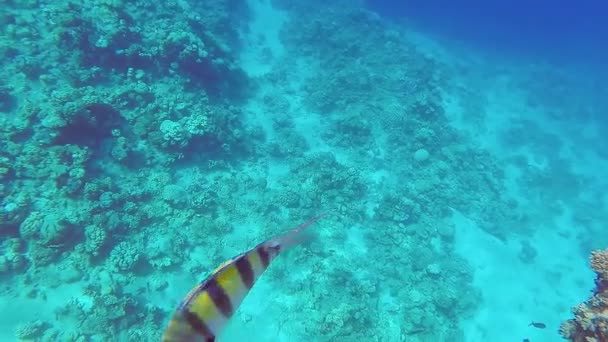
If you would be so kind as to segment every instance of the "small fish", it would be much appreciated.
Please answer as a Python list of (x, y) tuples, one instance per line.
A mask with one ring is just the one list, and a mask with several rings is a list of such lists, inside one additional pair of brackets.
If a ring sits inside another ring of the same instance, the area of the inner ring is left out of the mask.
[(528, 325), (530, 326), (534, 326), (533, 327), (541, 329), (545, 329), (546, 328), (546, 324), (539, 322), (532, 322)]
[(525, 338), (524, 337), (523, 342), (529, 342), (531, 341), (527, 338)]
[(173, 315), (162, 337), (162, 342), (184, 342), (198, 341), (213, 342), (220, 333), (256, 281), (263, 273), (272, 261), (282, 252), (303, 241), (302, 231), (326, 215), (322, 214), (281, 235), (274, 237), (239, 255), (230, 259), (222, 264), (209, 276), (187, 294)]

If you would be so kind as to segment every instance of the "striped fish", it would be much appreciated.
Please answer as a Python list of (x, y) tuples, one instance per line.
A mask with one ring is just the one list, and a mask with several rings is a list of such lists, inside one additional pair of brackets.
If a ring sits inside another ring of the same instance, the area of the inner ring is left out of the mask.
[(249, 291), (269, 265), (281, 252), (301, 242), (303, 238), (301, 233), (304, 229), (322, 218), (326, 214), (322, 214), (283, 234), (266, 241), (220, 265), (212, 274), (191, 290), (179, 306), (170, 321), (162, 338), (163, 342), (205, 341), (210, 342), (215, 340)]

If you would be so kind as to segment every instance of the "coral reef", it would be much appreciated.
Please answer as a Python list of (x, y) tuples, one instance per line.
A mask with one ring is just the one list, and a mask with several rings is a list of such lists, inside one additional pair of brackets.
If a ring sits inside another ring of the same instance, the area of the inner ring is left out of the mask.
[[(450, 74), (441, 62), (423, 54), (403, 34), (351, 1), (271, 1), (287, 13), (278, 38), (284, 50), (266, 74), (251, 78), (241, 66), (243, 37), (250, 29), (248, 1), (225, 0), (167, 2), (100, 0), (50, 2), (36, 0), (7, 2), (0, 13), (0, 42), (21, 42), (0, 45), (0, 145), (0, 274), (12, 290), (6, 296), (27, 300), (47, 309), (39, 321), (22, 324), (16, 331), (16, 338), (49, 341), (119, 340), (156, 341), (183, 288), (228, 258), (320, 211), (333, 213), (318, 231), (322, 239), (293, 253), (295, 261), (270, 268), (266, 281), (280, 291), (264, 300), (290, 325), (294, 338), (315, 336), (322, 340), (368, 340), (371, 335), (384, 336), (382, 340), (453, 340), (461, 334), (458, 322), (474, 311), (482, 300), (472, 281), (473, 270), (454, 252), (454, 227), (444, 222), (453, 207), (471, 215), (485, 231), (502, 238), (527, 232), (527, 221), (504, 189), (503, 165), (448, 124), (441, 90)], [(387, 334), (388, 321), (401, 326), (397, 336)], [(536, 253), (528, 248), (524, 256), (531, 261)], [(62, 300), (41, 302), (67, 292)]]
[(16, 328), (15, 333), (15, 337), (19, 340), (25, 341), (34, 340), (39, 340), (43, 336), (44, 332), (49, 326), (43, 322), (39, 320), (31, 321), (21, 325)]
[(608, 341), (608, 250), (603, 250), (593, 251), (590, 258), (591, 267), (596, 274), (595, 286), (592, 297), (583, 303), (577, 306), (573, 310), (574, 318), (563, 322), (560, 328), (560, 333), (565, 339), (576, 342), (597, 342)]

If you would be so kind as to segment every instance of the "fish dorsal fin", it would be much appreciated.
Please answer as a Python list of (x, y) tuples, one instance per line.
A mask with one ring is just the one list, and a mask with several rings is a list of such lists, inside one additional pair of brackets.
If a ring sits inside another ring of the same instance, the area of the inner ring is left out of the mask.
[(211, 274), (211, 275), (215, 275), (216, 274), (225, 267), (233, 262), (234, 262), (235, 258), (230, 258), (232, 259), (227, 260), (218, 266)]
[(213, 271), (206, 276), (203, 281), (201, 281), (198, 285), (191, 289), (182, 302), (181, 306), (188, 305), (192, 299), (196, 297), (205, 287), (208, 281), (213, 277), (219, 272), (231, 264), (243, 254), (229, 259), (224, 262)]
[(221, 264), (212, 272), (211, 273), (208, 278), (213, 276), (215, 275), (223, 269), (233, 263), (238, 259), (249, 252), (248, 250), (247, 252), (243, 253), (240, 254), (227, 260)]

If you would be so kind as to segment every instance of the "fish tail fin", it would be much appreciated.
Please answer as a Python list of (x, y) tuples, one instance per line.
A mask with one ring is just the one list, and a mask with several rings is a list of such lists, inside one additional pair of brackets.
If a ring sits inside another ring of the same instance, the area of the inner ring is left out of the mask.
[(317, 216), (278, 236), (268, 241), (268, 245), (273, 246), (279, 247), (281, 251), (287, 250), (294, 246), (298, 245), (310, 239), (309, 235), (305, 234), (305, 229), (315, 223), (319, 220), (328, 215), (324, 213)]

